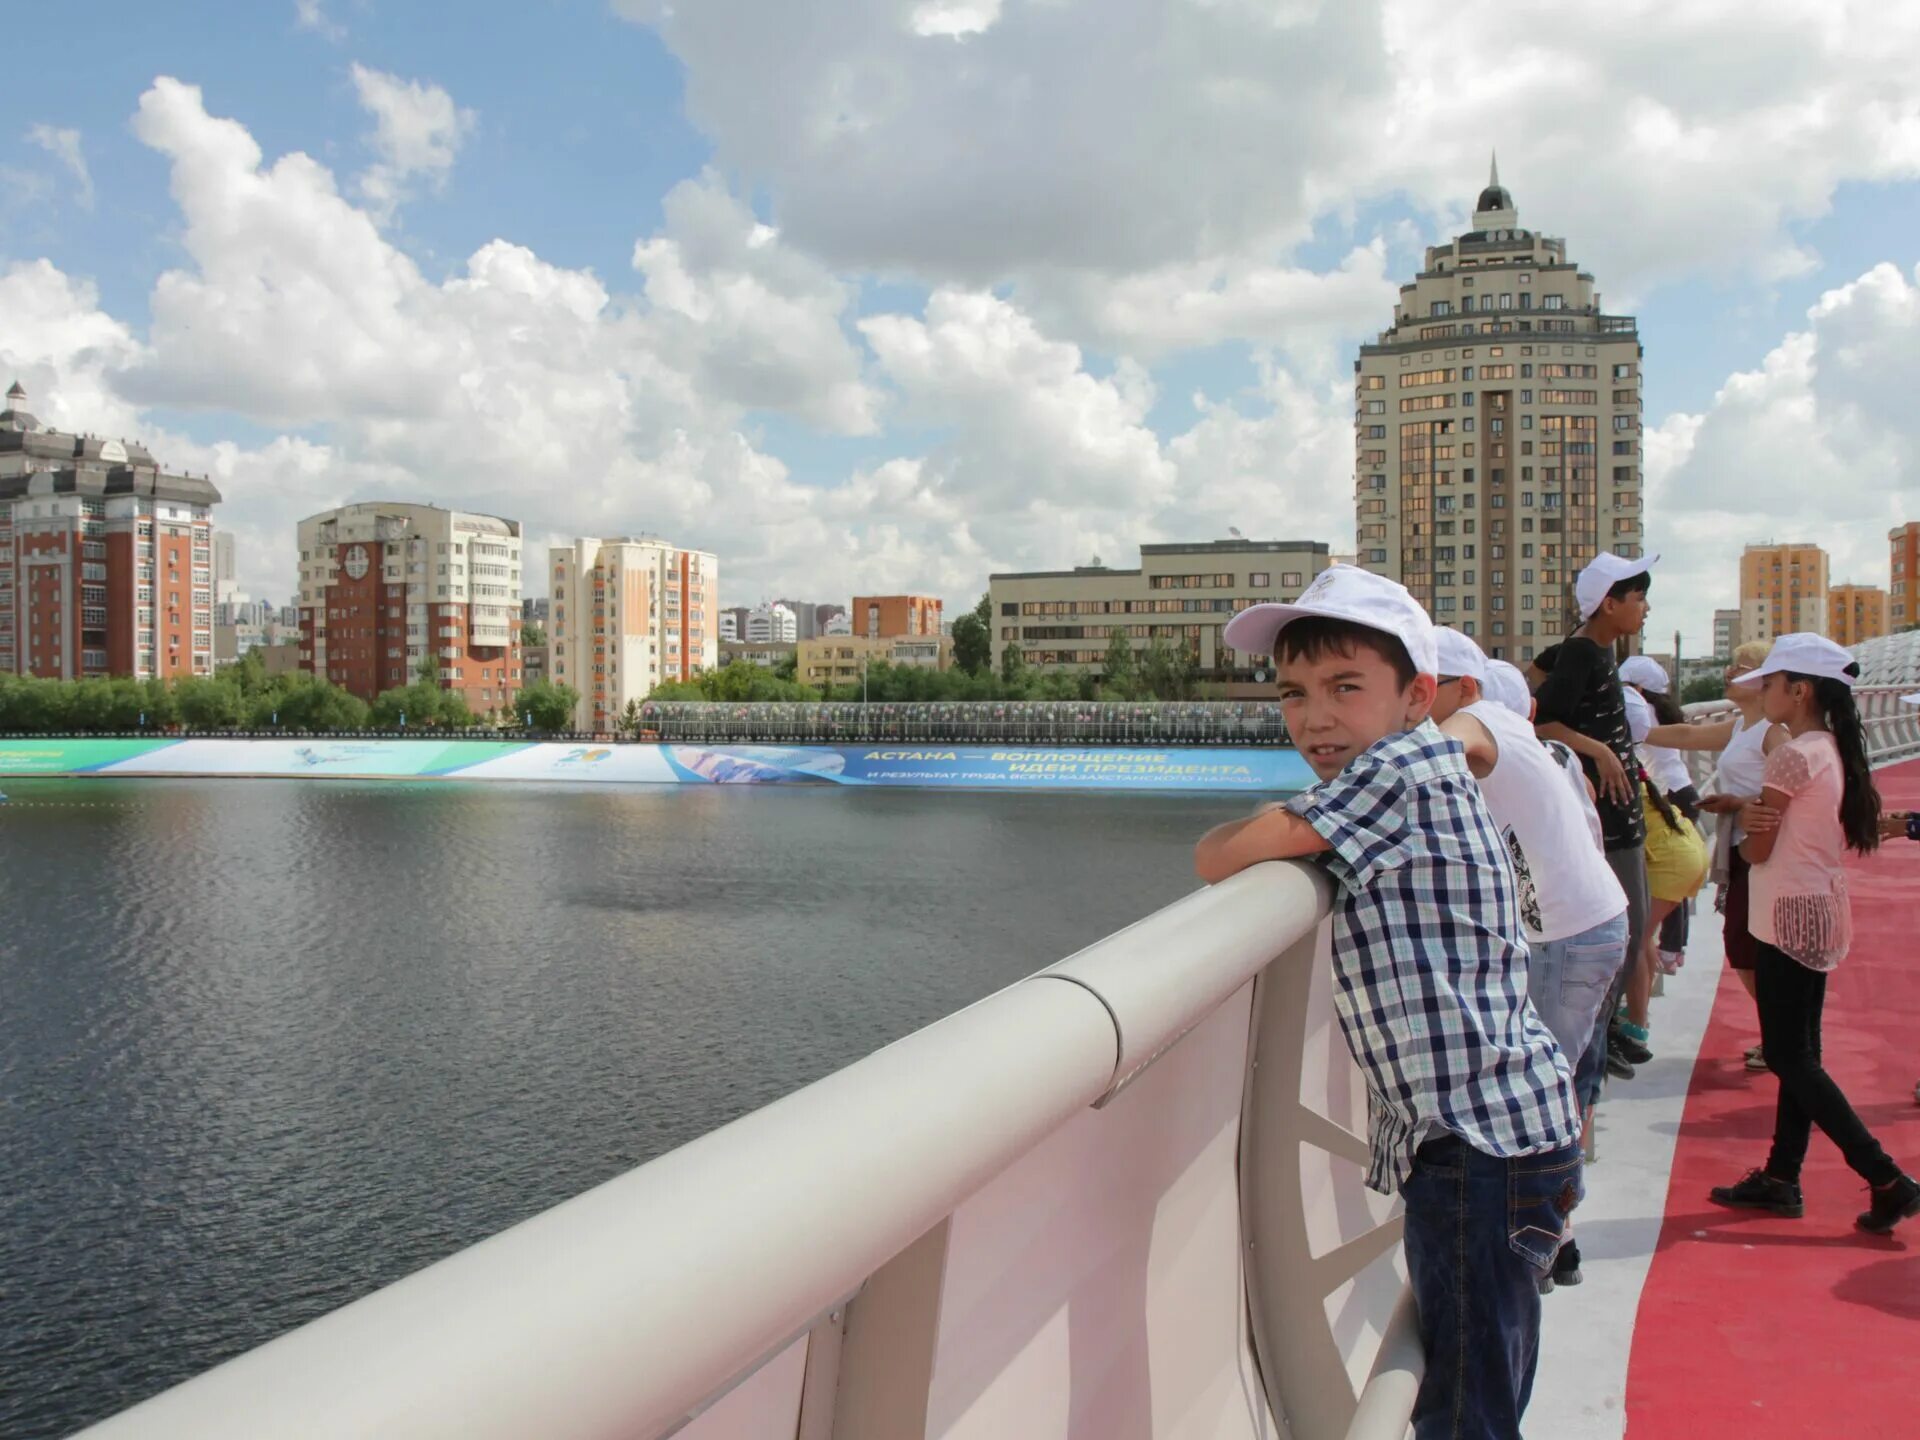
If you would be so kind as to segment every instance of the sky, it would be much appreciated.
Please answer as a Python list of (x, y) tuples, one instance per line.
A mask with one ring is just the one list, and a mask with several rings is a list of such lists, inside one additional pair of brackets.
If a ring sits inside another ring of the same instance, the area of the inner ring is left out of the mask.
[(1740, 547), (1776, 537), (1826, 545), (1836, 581), (1887, 584), (1887, 530), (1920, 508), (1920, 78), (1920, 8), (1826, 0), (1458, 0), (522, 0), (451, 7), (398, 0), (98, 3), (23, 9), (9, 31), (23, 56), (0, 100), (0, 370), (48, 424), (145, 441), (172, 468), (214, 477), (247, 592), (291, 599), (298, 518), (353, 499), (417, 499), (522, 521), (529, 595), (545, 591), (545, 547), (575, 535), (653, 534), (719, 554), (723, 604), (915, 590), (970, 607), (992, 571), (1136, 562), (1138, 544), (1226, 536), (1352, 541), (1352, 364), (1431, 245), (1462, 229), (1494, 148), (1524, 226), (1565, 238), (1612, 312), (1638, 316), (1645, 355), (1647, 548), (1660, 554), (1650, 631), (1705, 651), (1714, 607), (1735, 604)]

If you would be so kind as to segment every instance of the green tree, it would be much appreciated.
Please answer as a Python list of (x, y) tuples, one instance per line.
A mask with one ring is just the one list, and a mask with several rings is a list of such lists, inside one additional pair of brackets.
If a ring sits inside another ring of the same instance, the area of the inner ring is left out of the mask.
[(440, 664), (439, 657), (429, 649), (414, 665), (415, 680), (438, 685), (440, 677)]
[[(145, 728), (162, 729), (180, 724), (180, 713), (177, 694), (173, 686), (158, 677), (152, 677), (140, 683), (142, 707)], [(138, 712), (135, 723), (139, 723)]]
[(1140, 661), (1139, 672), (1139, 683), (1145, 695), (1157, 700), (1166, 701), (1178, 699), (1179, 679), (1177, 655), (1162, 634), (1156, 631), (1152, 635)]
[(1719, 676), (1708, 675), (1698, 677), (1684, 685), (1681, 695), (1681, 703), (1689, 704), (1720, 700), (1725, 698), (1725, 680)]
[(404, 716), (404, 729), (428, 729), (440, 723), (446, 708), (447, 695), (434, 681), (420, 680), (408, 686), (394, 688), (378, 695), (370, 710), (370, 721), (376, 728), (401, 728)]
[(520, 640), (521, 647), (538, 647), (547, 645), (546, 633), (539, 625), (531, 623), (522, 625)]
[(531, 728), (544, 731), (564, 731), (573, 729), (575, 711), (580, 699), (579, 693), (570, 686), (541, 681), (525, 687), (516, 694), (512, 708), (516, 717), (524, 719), (530, 717)]
[(630, 698), (619, 717), (618, 728), (621, 734), (631, 738), (637, 735), (642, 725), (640, 702)]
[(1028, 666), (1018, 641), (1008, 641), (1002, 655), (1000, 669), (1000, 680), (1011, 691), (1023, 685), (1027, 680)]
[(1134, 699), (1139, 691), (1139, 680), (1134, 651), (1124, 625), (1114, 625), (1110, 631), (1110, 640), (1103, 668), (1102, 687), (1109, 699)]
[(244, 701), (238, 686), (223, 678), (192, 677), (176, 682), (175, 691), (181, 722), (189, 728), (197, 730), (219, 730), (236, 728), (242, 723), (245, 713)]
[(979, 675), (990, 670), (992, 643), (990, 594), (983, 594), (974, 609), (956, 618), (953, 625), (953, 655), (956, 666), (969, 675)]

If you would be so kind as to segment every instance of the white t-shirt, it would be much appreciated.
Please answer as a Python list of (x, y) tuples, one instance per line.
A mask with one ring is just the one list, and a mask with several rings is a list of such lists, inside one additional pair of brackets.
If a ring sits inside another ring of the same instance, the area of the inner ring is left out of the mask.
[(1544, 744), (1560, 766), (1588, 822), (1588, 826), (1596, 846), (1604, 852), (1604, 829), (1580, 758), (1568, 747), (1559, 741), (1551, 741)]
[(1628, 719), (1630, 736), (1637, 746), (1643, 766), (1663, 796), (1685, 788), (1694, 782), (1684, 756), (1678, 749), (1645, 744), (1646, 737), (1659, 722), (1653, 707), (1634, 686), (1622, 686)]
[[(1712, 793), (1750, 799), (1759, 797), (1763, 788), (1766, 763), (1764, 744), (1770, 725), (1764, 718), (1749, 726), (1743, 717), (1736, 716), (1734, 734), (1720, 756), (1710, 786)], [(1723, 818), (1733, 825), (1733, 841), (1736, 845), (1744, 838), (1744, 829), (1739, 825), (1737, 811)]]
[(1460, 711), (1483, 724), (1496, 744), (1495, 768), (1478, 782), (1492, 817), (1508, 833), (1521, 883), (1521, 912), (1528, 940), (1538, 942), (1566, 939), (1600, 924), (1627, 910), (1626, 896), (1589, 827), (1583, 775), (1577, 777), (1579, 801), (1562, 766), (1527, 721), (1499, 704), (1479, 700)]

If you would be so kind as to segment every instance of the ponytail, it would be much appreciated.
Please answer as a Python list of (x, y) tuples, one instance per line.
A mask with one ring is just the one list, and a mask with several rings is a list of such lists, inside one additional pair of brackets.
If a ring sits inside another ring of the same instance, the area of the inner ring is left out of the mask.
[(1669, 693), (1651, 691), (1636, 686), (1653, 711), (1660, 725), (1681, 725), (1689, 723), (1683, 707)]
[(1635, 771), (1645, 794), (1669, 829), (1676, 834), (1685, 834), (1684, 829), (1673, 807), (1643, 767), (1636, 766)]
[(1881, 800), (1873, 781), (1864, 728), (1851, 688), (1845, 683), (1829, 678), (1794, 675), (1789, 678), (1809, 682), (1826, 724), (1836, 743), (1842, 764), (1844, 783), (1839, 815), (1848, 846), (1862, 856), (1878, 849)]

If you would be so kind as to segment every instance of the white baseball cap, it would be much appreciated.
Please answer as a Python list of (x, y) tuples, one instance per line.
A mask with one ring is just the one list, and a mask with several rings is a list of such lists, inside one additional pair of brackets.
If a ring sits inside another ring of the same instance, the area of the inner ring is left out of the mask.
[(1484, 684), (1487, 671), (1488, 659), (1474, 640), (1457, 630), (1447, 627), (1435, 627), (1436, 656), (1439, 675), (1451, 677), (1470, 677)]
[(1646, 655), (1635, 655), (1624, 661), (1619, 668), (1619, 677), (1623, 683), (1634, 685), (1647, 693), (1666, 694), (1669, 689), (1669, 678), (1663, 666)]
[(1486, 662), (1486, 673), (1482, 685), (1487, 697), (1524, 718), (1532, 718), (1532, 696), (1523, 673), (1518, 668), (1503, 660), (1491, 659)]
[(1620, 582), (1651, 570), (1660, 561), (1658, 554), (1633, 559), (1610, 552), (1602, 552), (1580, 571), (1575, 583), (1575, 598), (1581, 620), (1586, 621), (1597, 611), (1612, 587)]
[(1900, 703), (1912, 706), (1920, 706), (1920, 692), (1911, 693), (1900, 697)]
[(1745, 683), (1753, 683), (1772, 673), (1788, 673), (1833, 679), (1852, 687), (1861, 671), (1851, 652), (1824, 636), (1809, 632), (1795, 632), (1777, 636), (1763, 664), (1741, 677)]
[(1243, 653), (1273, 655), (1279, 632), (1296, 619), (1318, 617), (1342, 620), (1384, 632), (1403, 642), (1417, 673), (1438, 676), (1433, 624), (1427, 613), (1403, 586), (1380, 575), (1347, 564), (1333, 564), (1318, 574), (1294, 603), (1262, 603), (1237, 613), (1223, 629), (1224, 643)]

